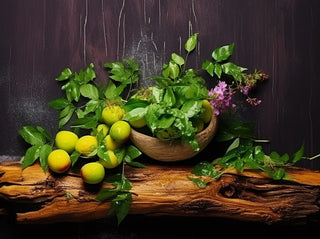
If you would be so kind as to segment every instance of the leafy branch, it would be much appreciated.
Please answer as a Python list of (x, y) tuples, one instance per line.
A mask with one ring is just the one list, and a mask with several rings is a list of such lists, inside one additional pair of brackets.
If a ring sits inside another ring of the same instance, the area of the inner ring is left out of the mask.
[(124, 218), (125, 218), (129, 211), (132, 200), (132, 196), (129, 190), (133, 187), (132, 186), (130, 181), (124, 177), (123, 173), (121, 174), (116, 174), (106, 179), (105, 181), (112, 184), (115, 188), (104, 188), (100, 190), (95, 199), (102, 202), (111, 200), (111, 205), (109, 211), (109, 213), (115, 213), (117, 217), (118, 221), (118, 224), (120, 224)]
[(261, 145), (256, 145), (256, 140), (253, 134), (253, 124), (246, 123), (242, 123), (238, 121), (233, 121), (228, 123), (224, 122), (222, 128), (217, 135), (216, 140), (221, 142), (225, 141), (230, 142), (229, 146), (225, 153), (222, 157), (216, 159), (212, 162), (208, 162), (206, 161), (198, 163), (191, 172), (193, 174), (198, 177), (190, 177), (188, 178), (201, 188), (205, 188), (207, 184), (211, 182), (202, 178), (204, 176), (208, 176), (214, 180), (219, 179), (229, 168), (233, 168), (241, 173), (245, 170), (258, 170), (267, 173), (273, 180), (290, 180), (289, 175), (285, 172), (285, 167), (293, 165), (302, 159), (314, 159), (320, 156), (320, 154), (310, 158), (304, 156), (305, 147), (304, 143), (291, 157), (288, 153), (281, 155), (274, 151), (268, 155), (263, 152)]

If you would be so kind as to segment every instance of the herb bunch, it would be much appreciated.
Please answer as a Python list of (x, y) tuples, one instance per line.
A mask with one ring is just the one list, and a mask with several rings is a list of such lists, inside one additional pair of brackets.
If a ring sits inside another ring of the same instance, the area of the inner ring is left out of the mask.
[[(185, 58), (176, 53), (172, 53), (170, 61), (163, 66), (162, 75), (150, 78), (157, 83), (154, 87), (140, 90), (137, 94), (130, 98), (124, 107), (127, 112), (125, 119), (129, 121), (134, 120), (145, 119), (151, 135), (166, 140), (174, 140), (179, 139), (189, 144), (195, 151), (199, 151), (199, 146), (195, 136), (203, 127), (199, 128), (199, 124), (203, 119), (205, 112), (203, 105), (203, 100), (209, 100), (214, 109), (216, 116), (226, 108), (235, 105), (231, 103), (231, 98), (235, 91), (242, 89), (242, 85), (248, 83), (248, 78), (253, 76), (242, 73), (247, 69), (228, 61), (233, 52), (234, 43), (215, 49), (212, 53), (213, 61), (205, 60), (202, 65), (202, 69), (209, 73), (213, 80), (218, 79), (218, 84), (216, 88), (209, 91), (206, 86), (206, 82), (200, 75), (198, 70), (192, 68), (186, 69), (187, 60), (189, 55), (197, 46), (197, 33), (188, 38), (184, 46), (186, 51)], [(227, 85), (226, 81), (219, 81), (226, 76), (231, 79), (231, 83)], [(249, 81), (253, 88), (253, 81)]]

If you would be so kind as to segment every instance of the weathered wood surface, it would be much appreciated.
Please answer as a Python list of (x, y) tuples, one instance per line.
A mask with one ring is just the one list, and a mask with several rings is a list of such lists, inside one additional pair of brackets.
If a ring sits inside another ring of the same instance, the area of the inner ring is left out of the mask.
[[(231, 170), (218, 181), (213, 181), (204, 189), (200, 189), (188, 179), (192, 166), (166, 166), (148, 165), (147, 169), (137, 169), (129, 167), (126, 170), (126, 176), (132, 183), (133, 201), (130, 212), (132, 214), (181, 216), (230, 218), (242, 221), (257, 221), (269, 224), (283, 222), (306, 222), (310, 220), (319, 220), (320, 204), (320, 172), (294, 167), (288, 169), (288, 173), (294, 181), (275, 181), (261, 173), (246, 171), (242, 174), (238, 174), (236, 170)], [(85, 185), (79, 175), (71, 172), (65, 175), (59, 176), (43, 172), (40, 166), (36, 164), (22, 171), (20, 163), (14, 162), (0, 163), (0, 213), (15, 216), (18, 223), (47, 223), (67, 221), (80, 222), (108, 217), (109, 202), (101, 203), (94, 200), (99, 187)], [(109, 187), (105, 183), (102, 187)]]

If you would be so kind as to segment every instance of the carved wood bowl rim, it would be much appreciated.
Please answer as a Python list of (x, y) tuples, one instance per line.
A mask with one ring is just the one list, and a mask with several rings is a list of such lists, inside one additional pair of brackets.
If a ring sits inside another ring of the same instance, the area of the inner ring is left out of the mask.
[(170, 162), (180, 161), (192, 158), (203, 150), (210, 142), (214, 136), (217, 128), (217, 118), (214, 113), (207, 127), (196, 135), (196, 138), (199, 144), (200, 151), (194, 151), (190, 145), (186, 143), (179, 140), (172, 140), (168, 141), (162, 140), (139, 132), (132, 128), (131, 131), (130, 138), (133, 144), (140, 150), (145, 154), (151, 158), (159, 161)]

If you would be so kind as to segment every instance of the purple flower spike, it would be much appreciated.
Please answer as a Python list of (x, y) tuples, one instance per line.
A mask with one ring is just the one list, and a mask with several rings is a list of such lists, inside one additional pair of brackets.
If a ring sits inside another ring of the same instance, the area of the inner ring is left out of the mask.
[(224, 81), (219, 81), (218, 85), (213, 89), (210, 90), (208, 96), (212, 99), (210, 102), (214, 109), (214, 113), (217, 115), (224, 112), (230, 107), (232, 107), (233, 108), (237, 106), (231, 102), (233, 93), (231, 87), (227, 85)]

